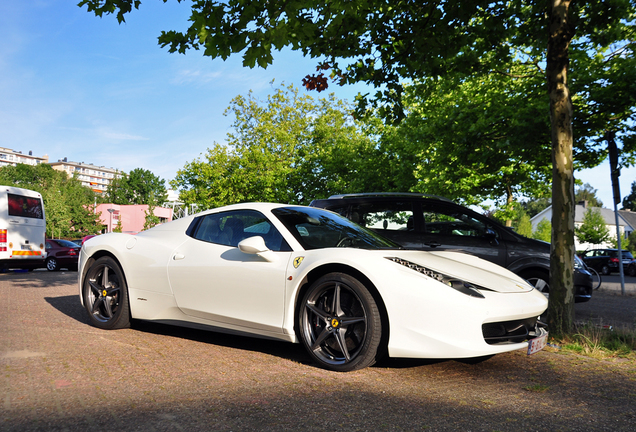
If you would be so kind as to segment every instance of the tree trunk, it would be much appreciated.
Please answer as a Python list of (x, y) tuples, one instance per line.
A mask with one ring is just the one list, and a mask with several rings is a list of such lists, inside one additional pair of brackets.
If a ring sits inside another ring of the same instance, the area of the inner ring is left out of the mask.
[(550, 111), (552, 134), (552, 159), (553, 163), (552, 196), (552, 226), (549, 316), (550, 331), (556, 334), (571, 332), (573, 326), (574, 306), (574, 292), (573, 258), (575, 253), (574, 242), (574, 212), (575, 208), (574, 195), (572, 114), (572, 104), (567, 82), (567, 73), (569, 60), (568, 53), (569, 44), (574, 34), (574, 28), (570, 14), (570, 0), (549, 0), (549, 34), (547, 64), (547, 81), (550, 100)]

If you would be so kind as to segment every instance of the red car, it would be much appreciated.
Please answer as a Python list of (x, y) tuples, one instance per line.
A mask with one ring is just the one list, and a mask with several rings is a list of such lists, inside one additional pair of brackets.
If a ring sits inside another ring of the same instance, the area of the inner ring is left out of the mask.
[(47, 239), (45, 249), (46, 247), (47, 257), (45, 263), (47, 270), (52, 271), (56, 271), (61, 268), (65, 268), (69, 270), (77, 270), (80, 248), (77, 244), (67, 240), (57, 239)]

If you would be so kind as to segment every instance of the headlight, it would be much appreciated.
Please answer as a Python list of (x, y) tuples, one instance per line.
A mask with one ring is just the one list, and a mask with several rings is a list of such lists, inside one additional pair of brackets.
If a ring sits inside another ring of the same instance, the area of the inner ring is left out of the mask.
[(479, 298), (485, 298), (479, 290), (485, 290), (486, 288), (481, 287), (460, 279), (453, 276), (446, 275), (425, 267), (397, 257), (385, 257), (388, 259), (396, 263), (404, 266), (423, 274), (444, 284), (466, 295)]

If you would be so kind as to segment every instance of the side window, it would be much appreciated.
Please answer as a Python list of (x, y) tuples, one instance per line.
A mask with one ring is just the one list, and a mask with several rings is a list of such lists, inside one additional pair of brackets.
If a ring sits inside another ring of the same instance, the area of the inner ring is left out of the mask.
[(374, 203), (354, 204), (351, 209), (351, 220), (356, 223), (365, 227), (373, 229), (377, 229), (399, 231), (411, 231), (415, 230), (412, 206), (411, 202), (401, 202), (397, 201), (386, 203)]
[(345, 206), (341, 206), (337, 207), (329, 207), (326, 209), (345, 217), (346, 217), (346, 213), (347, 207)]
[(243, 210), (241, 211), (236, 211), (212, 214), (204, 216), (193, 235), (194, 238), (202, 241), (224, 245), (228, 246), (237, 247), (239, 242), (246, 238), (254, 236), (262, 236), (267, 246), (271, 251), (290, 251), (291, 249), (280, 233), (269, 221), (264, 215), (259, 212), (250, 210)]
[(441, 206), (425, 206), (423, 210), (424, 232), (430, 234), (449, 236), (479, 237), (483, 237), (488, 234), (497, 236), (497, 232), (488, 224), (457, 208)]

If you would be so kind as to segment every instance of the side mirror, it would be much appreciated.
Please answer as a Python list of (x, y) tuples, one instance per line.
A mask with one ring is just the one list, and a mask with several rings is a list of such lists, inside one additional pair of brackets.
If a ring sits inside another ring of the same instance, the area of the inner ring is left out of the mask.
[(245, 239), (238, 243), (238, 247), (240, 251), (244, 253), (253, 255), (257, 255), (270, 262), (277, 260), (277, 256), (270, 250), (267, 247), (264, 240), (261, 236), (253, 236)]

